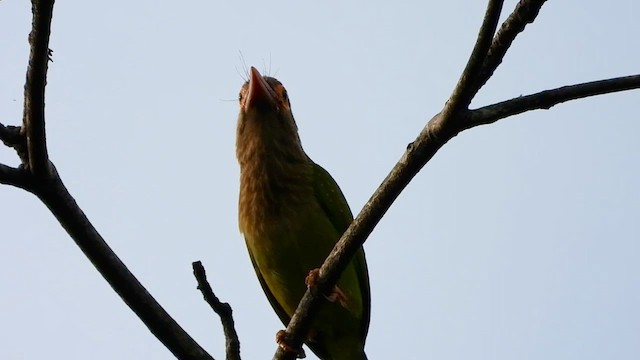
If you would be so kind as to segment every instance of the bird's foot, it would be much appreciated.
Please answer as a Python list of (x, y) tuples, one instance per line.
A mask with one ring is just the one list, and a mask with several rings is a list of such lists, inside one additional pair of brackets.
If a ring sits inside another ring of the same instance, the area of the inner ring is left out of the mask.
[(294, 353), (296, 357), (296, 358), (301, 359), (306, 357), (306, 355), (303, 349), (299, 348), (297, 349), (293, 347), (286, 343), (286, 332), (285, 330), (281, 330), (276, 333), (276, 341), (279, 347), (285, 352)]
[(313, 292), (315, 293), (315, 291), (317, 287), (317, 280), (319, 276), (319, 268), (318, 268), (311, 270), (308, 274), (305, 279), (305, 283), (308, 288)]
[[(338, 286), (334, 286), (334, 287), (329, 294), (324, 294), (324, 297), (329, 301), (333, 303), (337, 302), (342, 306), (346, 308), (347, 306), (347, 296)], [(316, 285), (320, 270), (318, 268), (311, 270), (305, 279), (305, 283), (310, 290), (315, 294), (317, 293), (317, 285)]]

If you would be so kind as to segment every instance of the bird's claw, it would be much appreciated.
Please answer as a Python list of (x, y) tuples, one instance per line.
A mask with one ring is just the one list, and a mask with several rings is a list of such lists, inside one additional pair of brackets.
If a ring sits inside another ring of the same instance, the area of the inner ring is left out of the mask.
[(281, 350), (285, 352), (294, 353), (296, 356), (296, 358), (301, 359), (306, 357), (306, 355), (303, 349), (301, 348), (297, 349), (293, 347), (286, 343), (286, 332), (285, 330), (281, 330), (276, 333), (276, 341)]
[(315, 291), (318, 277), (319, 277), (319, 271), (320, 273), (319, 267), (315, 269), (311, 270), (308, 274), (305, 279), (305, 283), (308, 288), (312, 291)]
[[(333, 303), (338, 302), (342, 306), (346, 308), (347, 306), (347, 296), (338, 286), (334, 286), (334, 287), (329, 294), (322, 295), (329, 301)], [(305, 283), (310, 290), (315, 294), (317, 293), (317, 287), (316, 283), (319, 276), (320, 271), (317, 267), (309, 272), (305, 279)]]

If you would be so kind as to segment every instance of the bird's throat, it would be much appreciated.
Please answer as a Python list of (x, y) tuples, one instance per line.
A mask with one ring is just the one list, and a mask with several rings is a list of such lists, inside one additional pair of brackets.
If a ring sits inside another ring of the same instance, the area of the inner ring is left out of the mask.
[(295, 214), (296, 210), (313, 196), (312, 177), (313, 168), (311, 162), (303, 152), (304, 158), (287, 150), (287, 144), (278, 143), (273, 140), (258, 136), (238, 136), (237, 154), (240, 165), (239, 223), (242, 233), (251, 233), (262, 232), (271, 224), (284, 221)]

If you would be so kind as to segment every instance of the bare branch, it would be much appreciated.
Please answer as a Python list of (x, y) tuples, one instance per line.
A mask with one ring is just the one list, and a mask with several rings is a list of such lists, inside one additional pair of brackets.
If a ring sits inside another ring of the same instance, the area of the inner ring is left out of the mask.
[(17, 126), (5, 126), (0, 123), (0, 140), (7, 146), (15, 149), (21, 160), (23, 166), (28, 163), (28, 157), (27, 150), (26, 139), (22, 132), (22, 128)]
[(206, 272), (200, 260), (192, 263), (194, 275), (198, 283), (198, 288), (202, 293), (205, 300), (220, 318), (223, 328), (225, 338), (226, 360), (240, 360), (240, 344), (234, 323), (231, 306), (227, 303), (222, 303), (214, 293), (206, 277)]
[(47, 70), (50, 53), (48, 46), (53, 5), (54, 0), (32, 0), (33, 23), (29, 39), (31, 50), (25, 86), (25, 100), (23, 118), (24, 127), (6, 126), (0, 124), (0, 138), (6, 145), (16, 149), (23, 163), (19, 169), (0, 164), (0, 183), (20, 187), (36, 195), (50, 210), (64, 228), (101, 274), (124, 301), (138, 316), (155, 336), (179, 359), (192, 360), (198, 359), (209, 360), (214, 359), (192, 339), (169, 315), (146, 290), (109, 247), (79, 207), (62, 182), (53, 164), (49, 161), (46, 146), (44, 105)]
[[(321, 268), (317, 286), (320, 293), (326, 292), (337, 278), (351, 257), (363, 243), (393, 202), (408, 183), (445, 143), (462, 130), (453, 124), (452, 118), (462, 118), (458, 111), (467, 111), (466, 106), (499, 64), (516, 35), (524, 29), (525, 25), (535, 19), (545, 0), (521, 0), (489, 46), (488, 38), (495, 30), (502, 5), (501, 1), (489, 1), (485, 17), (476, 44), (465, 69), (457, 85), (442, 112), (433, 117), (414, 142), (409, 145), (406, 152), (370, 199), (345, 233)], [(313, 311), (317, 302), (308, 290), (287, 328), (287, 343), (294, 347), (301, 345), (302, 338), (298, 333), (304, 334), (307, 329), (305, 324), (311, 316), (304, 313)], [(275, 356), (280, 359), (286, 358), (282, 353)], [(480, 70), (482, 76), (472, 76)]]
[(20, 128), (15, 126), (6, 126), (0, 123), (0, 139), (5, 145), (9, 147), (13, 147), (20, 143)]
[[(316, 285), (318, 294), (327, 293), (335, 283), (353, 256), (362, 245), (397, 197), (411, 180), (444, 143), (457, 134), (457, 131), (449, 131), (454, 127), (451, 119), (462, 111), (466, 111), (468, 104), (478, 91), (472, 91), (475, 80), (474, 74), (480, 70), (480, 66), (489, 49), (491, 37), (495, 30), (503, 1), (489, 0), (483, 23), (475, 46), (457, 85), (441, 113), (429, 122), (414, 143), (410, 144), (407, 151), (369, 200), (338, 242), (321, 267)], [(285, 341), (289, 346), (297, 349), (301, 347), (320, 302), (320, 297), (314, 296), (308, 288), (286, 328)], [(296, 354), (278, 347), (273, 359), (295, 359)]]
[(21, 168), (15, 168), (8, 166), (4, 164), (0, 164), (0, 184), (10, 185), (21, 188), (27, 190), (30, 186), (30, 181), (29, 174)]
[(505, 21), (494, 38), (486, 58), (478, 75), (475, 85), (477, 87), (476, 92), (487, 82), (497, 68), (501, 63), (507, 51), (515, 39), (517, 35), (523, 31), (527, 24), (533, 23), (539, 12), (546, 0), (520, 0), (513, 11)]
[(30, 55), (25, 84), (23, 122), (26, 133), (28, 152), (28, 168), (31, 173), (40, 177), (49, 175), (49, 162), (46, 144), (45, 123), (45, 90), (48, 65), (50, 58), (49, 42), (51, 22), (54, 0), (32, 0), (32, 9), (33, 15), (32, 30), (29, 36), (29, 41), (31, 46)]
[(568, 101), (598, 95), (640, 88), (640, 74), (631, 76), (621, 77), (566, 86), (512, 99), (484, 107), (474, 110), (469, 113), (464, 125), (463, 130), (480, 125), (493, 123), (501, 119), (528, 111), (538, 109), (548, 109), (555, 105)]
[[(317, 288), (316, 293), (321, 294), (328, 292), (336, 281), (343, 269), (355, 253), (362, 245), (389, 208), (405, 187), (420, 170), (446, 142), (431, 140), (429, 127), (431, 123), (438, 119), (440, 115), (436, 115), (429, 123), (414, 142), (410, 144), (404, 154), (371, 197), (343, 235), (323, 264), (316, 284)], [(286, 343), (293, 348), (300, 348), (308, 329), (309, 323), (317, 310), (320, 297), (316, 297), (307, 289), (287, 328)], [(285, 352), (279, 347), (273, 359), (295, 359), (295, 354), (291, 352)], [(445, 127), (439, 127), (440, 133), (434, 133), (439, 138), (444, 138), (449, 129)]]
[[(482, 26), (475, 46), (457, 85), (441, 113), (431, 120), (413, 143), (409, 145), (408, 149), (345, 232), (321, 267), (317, 285), (318, 293), (322, 294), (330, 289), (355, 253), (362, 245), (400, 193), (419, 171), (447, 141), (458, 133), (451, 119), (467, 109), (468, 105), (479, 89), (477, 76), (474, 76), (480, 69), (483, 60), (489, 51), (490, 39), (495, 30), (503, 1), (489, 1)], [(320, 300), (307, 290), (287, 327), (285, 341), (293, 348), (301, 347)], [(279, 346), (273, 359), (295, 359), (295, 354), (283, 351)]]
[(47, 206), (70, 236), (96, 268), (123, 300), (138, 316), (156, 337), (179, 359), (191, 360), (200, 359), (212, 360), (213, 358), (193, 340), (157, 302), (127, 268), (106, 243), (71, 196), (59, 177), (54, 165), (50, 163), (51, 176), (45, 179), (37, 179), (30, 190)]
[[(366, 204), (337, 244), (321, 268), (316, 284), (318, 295), (328, 292), (346, 265), (405, 187), (442, 146), (461, 131), (482, 124), (488, 124), (509, 116), (535, 109), (547, 109), (561, 102), (605, 93), (640, 88), (640, 75), (568, 86), (513, 99), (471, 111), (468, 110), (469, 103), (498, 67), (515, 38), (529, 23), (533, 22), (545, 0), (521, 0), (494, 37), (503, 1), (490, 0), (475, 46), (455, 89), (441, 113), (431, 119)], [(68, 192), (48, 158), (45, 128), (45, 91), (48, 63), (50, 56), (49, 41), (53, 0), (32, 0), (33, 26), (29, 39), (31, 50), (25, 86), (23, 128), (0, 125), (0, 138), (6, 145), (16, 148), (24, 164), (17, 169), (0, 163), (0, 183), (20, 187), (37, 195), (47, 206), (69, 234), (106, 280), (163, 344), (179, 359), (213, 359), (159, 305), (107, 245)], [(233, 324), (231, 308), (216, 298), (207, 282), (204, 269), (199, 262), (193, 264), (196, 278), (205, 298), (219, 315), (224, 328), (226, 339), (227, 359), (239, 359), (239, 343)], [(294, 347), (300, 347), (317, 307), (318, 299), (307, 290), (287, 329), (286, 343)], [(279, 359), (290, 358), (296, 354), (277, 352), (275, 357)]]
[(477, 75), (489, 50), (499, 19), (503, 3), (503, 1), (489, 0), (484, 19), (482, 24), (473, 50), (455, 88), (455, 89), (449, 100), (452, 110), (463, 109), (467, 108), (476, 94), (479, 88), (472, 87), (471, 84), (475, 83)]

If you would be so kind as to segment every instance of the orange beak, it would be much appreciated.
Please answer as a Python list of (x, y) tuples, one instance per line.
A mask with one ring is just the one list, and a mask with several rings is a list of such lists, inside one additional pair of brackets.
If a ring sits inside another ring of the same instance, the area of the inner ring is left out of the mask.
[(278, 107), (277, 98), (276, 94), (256, 68), (252, 66), (250, 70), (249, 88), (247, 92), (246, 99), (243, 105), (243, 109), (246, 113), (250, 108), (275, 109)]

